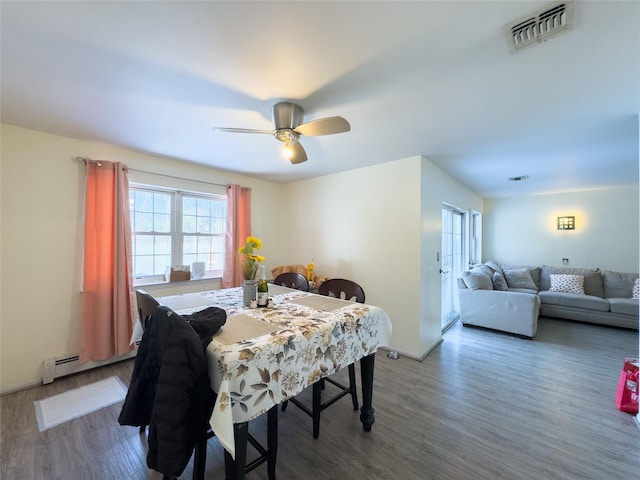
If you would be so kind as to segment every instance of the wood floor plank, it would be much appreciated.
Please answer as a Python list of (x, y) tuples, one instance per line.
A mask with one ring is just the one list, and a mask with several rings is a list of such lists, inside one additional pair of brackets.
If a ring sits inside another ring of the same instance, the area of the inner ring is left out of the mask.
[[(640, 432), (631, 416), (615, 409), (615, 390), (624, 357), (638, 355), (638, 332), (545, 318), (540, 319), (537, 338), (528, 340), (497, 332), (456, 325), (445, 334), (443, 343), (421, 363), (403, 357), (393, 361), (380, 352), (376, 360), (374, 395), (376, 419), (371, 432), (363, 432), (358, 413), (352, 410), (349, 401), (341, 401), (322, 413), (320, 439), (312, 440), (310, 418), (298, 409), (291, 407), (279, 415), (279, 441), (277, 471), (279, 480), (369, 479), (438, 480), (637, 480), (640, 469)], [(40, 433), (37, 428), (32, 402), (116, 374), (127, 385), (133, 368), (133, 360), (57, 380), (51, 384), (0, 397), (0, 478), (21, 480), (78, 479), (111, 479), (160, 480), (163, 476), (146, 468), (146, 437), (135, 428), (116, 424), (122, 402)], [(207, 479), (224, 479), (223, 451), (215, 438), (208, 441)], [(266, 438), (266, 417), (251, 421), (250, 430), (259, 438)], [(268, 480), (265, 465), (247, 475), (249, 480)], [(192, 472), (191, 462), (181, 478), (190, 479)], [(301, 394), (302, 401), (311, 401), (310, 390)]]

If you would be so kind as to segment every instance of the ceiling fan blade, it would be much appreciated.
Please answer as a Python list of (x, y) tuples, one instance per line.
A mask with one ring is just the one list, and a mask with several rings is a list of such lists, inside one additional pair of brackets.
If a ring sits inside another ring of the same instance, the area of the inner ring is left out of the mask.
[(308, 122), (295, 127), (295, 132), (305, 136), (320, 136), (341, 133), (350, 131), (350, 125), (348, 121), (342, 117), (337, 116), (320, 119)]
[(264, 134), (268, 134), (273, 135), (275, 131), (271, 130), (263, 130), (251, 129), (233, 128), (213, 127), (214, 131), (232, 133), (245, 133)]
[(298, 164), (307, 161), (307, 156), (305, 150), (299, 142), (297, 142), (292, 145), (293, 153), (289, 159), (292, 164)]

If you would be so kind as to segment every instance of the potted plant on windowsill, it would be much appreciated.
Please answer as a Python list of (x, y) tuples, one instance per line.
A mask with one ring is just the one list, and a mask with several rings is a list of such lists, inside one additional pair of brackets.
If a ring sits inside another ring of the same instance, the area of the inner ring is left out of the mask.
[(262, 248), (262, 243), (260, 239), (251, 236), (247, 237), (245, 245), (238, 250), (239, 254), (243, 256), (242, 265), (242, 273), (244, 281), (243, 288), (243, 306), (249, 306), (252, 300), (256, 300), (256, 287), (257, 283), (256, 276), (259, 264), (265, 260), (265, 257), (254, 253)]

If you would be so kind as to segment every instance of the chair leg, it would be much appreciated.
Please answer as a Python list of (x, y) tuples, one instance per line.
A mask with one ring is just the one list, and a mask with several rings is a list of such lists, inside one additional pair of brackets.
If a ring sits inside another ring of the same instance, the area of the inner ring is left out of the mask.
[(315, 439), (319, 438), (320, 419), (321, 407), (321, 401), (322, 387), (321, 382), (315, 382), (312, 387), (312, 410), (313, 432), (313, 438)]
[(193, 467), (192, 480), (204, 480), (205, 476), (206, 464), (206, 455), (208, 435), (208, 431), (206, 429), (201, 436), (197, 441), (194, 449), (193, 460)]
[(349, 382), (349, 387), (354, 411), (357, 411), (359, 407), (357, 393), (356, 383), (355, 366), (353, 363), (348, 366)]

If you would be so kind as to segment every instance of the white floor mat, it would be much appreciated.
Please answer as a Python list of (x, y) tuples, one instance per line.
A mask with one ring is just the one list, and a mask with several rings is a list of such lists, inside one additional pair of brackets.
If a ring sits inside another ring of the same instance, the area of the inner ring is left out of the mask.
[(78, 417), (82, 416), (123, 400), (127, 394), (127, 389), (117, 376), (113, 376), (103, 380), (56, 395), (42, 400), (34, 401), (35, 410), (39, 431), (41, 432)]

